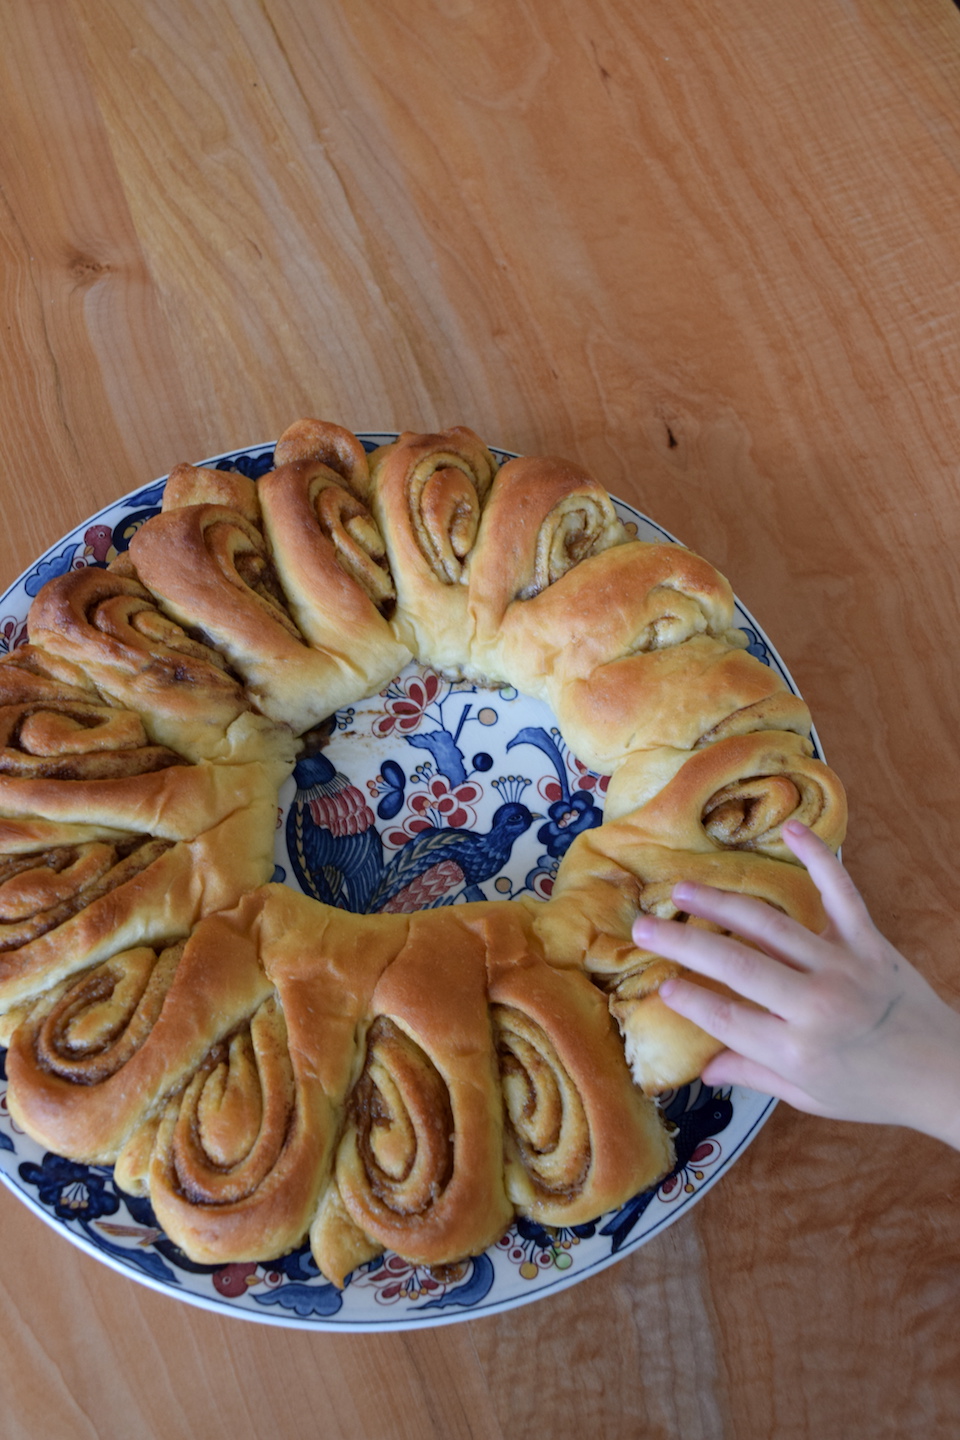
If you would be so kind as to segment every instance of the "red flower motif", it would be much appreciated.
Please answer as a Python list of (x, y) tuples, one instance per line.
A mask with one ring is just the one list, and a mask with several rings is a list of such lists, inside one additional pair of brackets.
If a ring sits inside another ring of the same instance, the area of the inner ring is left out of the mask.
[(372, 728), (375, 735), (382, 738), (396, 731), (401, 734), (411, 733), (418, 727), (425, 711), (435, 699), (442, 685), (441, 677), (432, 671), (426, 671), (420, 676), (414, 676), (403, 682), (401, 695), (391, 695), (386, 691), (385, 714), (375, 721)]
[(482, 788), (470, 780), (453, 788), (445, 775), (437, 774), (431, 776), (424, 790), (409, 797), (409, 813), (399, 830), (390, 831), (383, 837), (388, 845), (397, 848), (405, 844), (419, 833), (433, 826), (455, 828), (472, 828), (476, 823), (475, 805), (482, 793)]
[(6, 617), (0, 623), (0, 652), (11, 652), (20, 646), (27, 643), (27, 622), (13, 617)]
[(571, 757), (574, 771), (574, 788), (587, 791), (594, 791), (598, 794), (604, 795), (608, 787), (610, 777), (598, 775), (590, 770), (577, 757)]
[(476, 784), (466, 782), (453, 788), (445, 776), (438, 774), (431, 778), (426, 791), (411, 797), (410, 808), (419, 816), (424, 816), (431, 810), (437, 812), (448, 827), (462, 828), (477, 819), (473, 807), (481, 792)]

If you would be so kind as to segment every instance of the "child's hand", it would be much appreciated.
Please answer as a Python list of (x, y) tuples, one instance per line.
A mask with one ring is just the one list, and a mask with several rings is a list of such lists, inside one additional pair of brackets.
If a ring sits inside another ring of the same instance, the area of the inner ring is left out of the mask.
[(936, 1136), (960, 1149), (960, 1015), (943, 1002), (913, 967), (877, 931), (856, 888), (830, 850), (804, 826), (792, 820), (783, 826), (783, 839), (806, 868), (820, 891), (829, 924), (816, 936), (764, 902), (684, 881), (673, 888), (673, 900), (682, 910), (715, 923), (750, 942), (748, 947), (730, 936), (643, 916), (633, 926), (636, 943), (722, 983), (764, 1010), (726, 998), (683, 978), (667, 980), (659, 990), (663, 1002), (729, 1047), (707, 1063), (702, 1078), (711, 1085), (738, 1084), (778, 1096), (804, 1111), (840, 1119), (903, 1124)]

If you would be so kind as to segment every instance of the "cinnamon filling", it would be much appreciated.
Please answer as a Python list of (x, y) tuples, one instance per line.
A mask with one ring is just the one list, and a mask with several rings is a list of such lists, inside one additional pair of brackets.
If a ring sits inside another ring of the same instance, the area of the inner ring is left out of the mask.
[(227, 1205), (249, 1197), (265, 1182), (280, 1160), (296, 1117), (296, 1089), (283, 1016), (274, 999), (265, 1002), (249, 1024), (213, 1046), (184, 1092), (173, 1133), (172, 1161), (175, 1184), (182, 1196), (192, 1204)]
[(132, 712), (89, 703), (38, 701), (0, 709), (0, 775), (65, 780), (113, 779), (150, 773), (186, 762), (170, 748), (149, 744), (140, 718)]
[(551, 511), (542, 524), (538, 536), (533, 580), (518, 594), (520, 599), (532, 598), (559, 580), (570, 570), (594, 553), (604, 534), (607, 518), (601, 507), (590, 496), (578, 496), (562, 501)]
[(268, 558), (252, 550), (240, 552), (235, 558), (236, 570), (244, 585), (268, 603), (287, 614), (287, 603), (274, 567)]
[(426, 1053), (390, 1020), (382, 1016), (376, 1019), (368, 1032), (366, 1064), (349, 1102), (348, 1122), (356, 1128), (359, 1150), (372, 1194), (397, 1215), (424, 1214), (441, 1196), (452, 1178), (454, 1158), (454, 1122), (446, 1083)]
[(575, 1084), (561, 1062), (546, 1032), (526, 1015), (510, 1006), (494, 1005), (492, 1011), (508, 1129), (522, 1163), (537, 1191), (555, 1198), (572, 1199), (583, 1190), (591, 1162), (591, 1143), (588, 1121)]
[(0, 953), (15, 950), (61, 925), (92, 903), (130, 880), (173, 846), (173, 841), (135, 835), (121, 842), (92, 842), (80, 845), (56, 847), (36, 855), (13, 857), (0, 862)]
[(458, 584), (462, 577), (464, 563), (475, 542), (479, 524), (479, 501), (474, 481), (457, 466), (439, 466), (427, 475), (418, 477), (410, 490), (410, 508), (414, 531), (421, 551), (439, 580), (445, 584)]
[(327, 483), (317, 494), (315, 504), (318, 522), (322, 531), (334, 547), (339, 564), (381, 610), (396, 600), (396, 593), (386, 554), (385, 544), (374, 518), (363, 504), (340, 485)]
[(121, 953), (84, 976), (64, 993), (41, 1023), (35, 1042), (36, 1061), (42, 1070), (79, 1085), (98, 1085), (122, 1068), (143, 1045), (158, 1018), (184, 948), (183, 942), (164, 951), (159, 958), (154, 950), (144, 947)]
[(225, 683), (226, 662), (216, 649), (189, 636), (185, 629), (165, 615), (147, 599), (122, 591), (106, 598), (98, 597), (90, 606), (85, 618), (87, 625), (97, 632), (141, 653), (146, 661), (175, 661), (185, 683)]

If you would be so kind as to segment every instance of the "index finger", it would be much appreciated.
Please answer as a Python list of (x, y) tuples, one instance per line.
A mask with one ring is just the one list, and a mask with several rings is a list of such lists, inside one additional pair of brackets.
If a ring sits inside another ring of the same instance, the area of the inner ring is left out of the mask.
[(795, 969), (815, 970), (828, 960), (824, 943), (819, 937), (771, 903), (758, 897), (680, 880), (672, 889), (672, 899), (683, 911), (713, 923), (758, 947), (765, 953)]
[(680, 923), (643, 916), (633, 926), (633, 936), (637, 943), (706, 977), (722, 982), (738, 995), (783, 1018), (790, 1018), (799, 1010), (805, 979), (803, 973), (765, 955), (733, 938)]

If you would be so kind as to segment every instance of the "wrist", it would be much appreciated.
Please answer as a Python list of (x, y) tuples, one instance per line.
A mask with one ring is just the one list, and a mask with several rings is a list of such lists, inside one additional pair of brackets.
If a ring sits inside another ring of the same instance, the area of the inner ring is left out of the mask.
[(921, 1063), (915, 1076), (911, 1076), (911, 1093), (905, 1107), (905, 1118), (900, 1122), (960, 1150), (960, 1014), (941, 1001), (943, 1007), (937, 1027), (924, 1045)]

